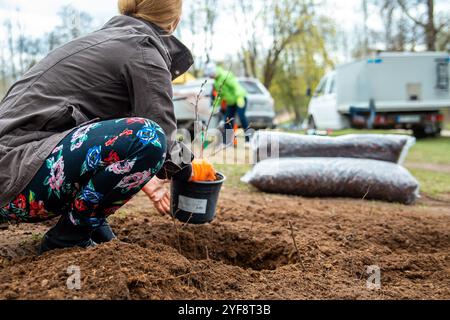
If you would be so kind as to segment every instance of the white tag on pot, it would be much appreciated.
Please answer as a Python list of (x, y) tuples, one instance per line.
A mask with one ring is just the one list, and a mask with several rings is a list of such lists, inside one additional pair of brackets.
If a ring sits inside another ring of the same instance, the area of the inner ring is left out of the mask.
[(208, 200), (206, 199), (197, 199), (184, 196), (180, 195), (179, 198), (178, 204), (178, 208), (186, 212), (197, 214), (206, 214)]

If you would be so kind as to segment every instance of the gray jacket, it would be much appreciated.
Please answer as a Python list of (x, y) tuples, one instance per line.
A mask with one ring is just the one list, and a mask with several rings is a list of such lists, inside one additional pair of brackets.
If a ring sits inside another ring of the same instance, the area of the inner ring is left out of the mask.
[[(192, 55), (186, 47), (173, 36), (164, 35), (162, 30), (150, 23), (128, 16), (115, 16), (100, 30), (73, 41), (53, 51), (24, 75), (22, 79), (12, 86), (0, 105), (0, 207), (5, 206), (27, 186), (56, 145), (75, 128), (97, 121), (127, 117), (145, 117), (158, 123), (164, 130), (169, 139), (176, 128), (176, 122), (172, 100), (172, 79), (187, 71), (193, 63)], [(182, 163), (175, 164), (169, 160), (172, 152), (169, 152), (168, 161), (158, 176), (167, 177), (184, 167)], [(181, 150), (176, 142), (170, 142), (168, 151)]]

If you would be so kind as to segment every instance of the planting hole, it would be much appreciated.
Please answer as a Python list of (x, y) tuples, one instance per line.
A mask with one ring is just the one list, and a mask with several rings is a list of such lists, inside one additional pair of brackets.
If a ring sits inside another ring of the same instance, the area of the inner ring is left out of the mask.
[(290, 243), (280, 240), (275, 237), (260, 239), (261, 235), (230, 230), (223, 226), (209, 225), (211, 226), (187, 226), (176, 231), (173, 225), (167, 224), (160, 224), (158, 225), (152, 225), (149, 230), (144, 230), (146, 226), (134, 226), (130, 229), (126, 228), (119, 232), (119, 239), (132, 242), (145, 247), (149, 241), (171, 246), (188, 259), (193, 260), (204, 260), (209, 259), (217, 261), (247, 269), (259, 270), (274, 270), (282, 266), (297, 262), (297, 256), (294, 247)]

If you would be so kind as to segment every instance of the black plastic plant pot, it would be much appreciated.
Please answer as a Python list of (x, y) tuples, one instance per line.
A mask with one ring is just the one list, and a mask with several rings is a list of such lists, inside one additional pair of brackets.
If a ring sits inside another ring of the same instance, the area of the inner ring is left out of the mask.
[(212, 222), (216, 215), (216, 209), (220, 191), (223, 184), (226, 178), (223, 174), (217, 172), (217, 180), (212, 182), (188, 182), (173, 180), (171, 186), (171, 215), (181, 222), (192, 224), (203, 224)]

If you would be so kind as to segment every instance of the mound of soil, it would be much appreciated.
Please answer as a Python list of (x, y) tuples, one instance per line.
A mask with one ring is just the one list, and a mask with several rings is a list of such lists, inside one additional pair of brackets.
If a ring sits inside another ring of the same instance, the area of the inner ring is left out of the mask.
[[(225, 187), (220, 200), (217, 219), (210, 225), (199, 226), (185, 225), (157, 215), (144, 195), (139, 195), (110, 221), (120, 240), (85, 250), (75, 249), (60, 250), (37, 256), (36, 252), (40, 237), (51, 224), (10, 226), (0, 232), (0, 299), (364, 299), (368, 298), (377, 299), (450, 299), (450, 202), (425, 202), (414, 207), (356, 200), (312, 199), (246, 192)], [(368, 290), (366, 283), (368, 277), (367, 266), (377, 265), (381, 270), (381, 290)], [(79, 266), (81, 278), (81, 290), (70, 290), (67, 286), (69, 266)]]

